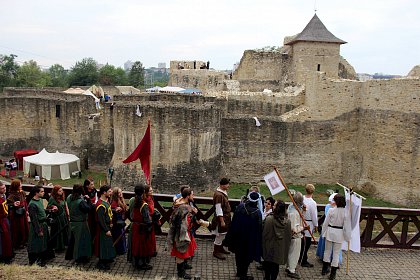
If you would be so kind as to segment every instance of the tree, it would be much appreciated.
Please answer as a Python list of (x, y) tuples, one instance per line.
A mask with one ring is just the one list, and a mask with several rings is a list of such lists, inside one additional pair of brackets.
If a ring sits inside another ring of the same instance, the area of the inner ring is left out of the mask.
[(10, 56), (4, 55), (0, 55), (0, 91), (2, 91), (4, 87), (13, 86), (15, 86), (16, 82), (16, 80), (15, 80), (19, 66), (15, 61), (16, 55), (12, 54), (8, 55)]
[(126, 83), (126, 75), (125, 71), (121, 68), (116, 68), (111, 65), (107, 64), (99, 70), (99, 83), (102, 85), (125, 85)]
[(49, 68), (48, 72), (51, 78), (51, 86), (56, 87), (68, 87), (68, 76), (67, 72), (64, 68), (64, 67), (59, 64), (54, 64)]
[(128, 79), (129, 85), (133, 86), (137, 88), (143, 86), (144, 84), (144, 68), (141, 62), (140, 61), (136, 61), (131, 68), (131, 69), (129, 72)]
[(41, 68), (37, 64), (34, 60), (29, 60), (31, 61), (26, 62), (18, 69), (17, 73), (16, 82), (17, 86), (24, 87), (45, 87), (51, 83), (50, 77), (48, 73), (42, 72)]
[(95, 84), (98, 82), (99, 75), (98, 71), (97, 62), (92, 58), (84, 58), (81, 62), (76, 62), (75, 66), (71, 70), (69, 77), (69, 85), (72, 86), (76, 85), (85, 86)]

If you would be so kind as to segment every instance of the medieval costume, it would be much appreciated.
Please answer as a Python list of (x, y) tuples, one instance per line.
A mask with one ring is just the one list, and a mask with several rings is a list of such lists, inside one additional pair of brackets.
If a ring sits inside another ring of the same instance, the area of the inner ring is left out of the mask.
[(329, 279), (332, 280), (336, 278), (336, 272), (338, 268), (339, 256), (342, 246), (342, 242), (351, 240), (351, 221), (346, 209), (345, 208), (346, 203), (344, 196), (338, 194), (334, 196), (334, 200), (336, 203), (336, 207), (329, 209), (328, 213), (325, 219), (323, 228), (322, 229), (322, 234), (325, 239), (325, 249), (324, 253), (322, 275), (328, 274), (329, 268), (329, 264), (331, 257), (331, 251), (333, 256), (331, 263), (331, 273)]
[(131, 231), (129, 237), (130, 249), (129, 260), (133, 260), (133, 264), (137, 269), (146, 270), (152, 269), (152, 266), (148, 264), (151, 258), (154, 254), (156, 249), (156, 244), (152, 242), (152, 237), (151, 235), (153, 226), (149, 208), (148, 204), (138, 196), (130, 199), (129, 205), (129, 209), (131, 224)]
[(110, 270), (109, 263), (112, 262), (116, 255), (116, 252), (113, 244), (113, 240), (112, 236), (105, 235), (107, 232), (111, 232), (112, 224), (112, 218), (113, 216), (110, 204), (106, 201), (99, 199), (96, 205), (96, 216), (97, 222), (96, 235), (94, 241), (94, 251), (95, 255), (99, 258), (98, 267), (102, 269)]
[(283, 265), (286, 264), (291, 237), (291, 225), (289, 220), (277, 218), (273, 214), (269, 214), (266, 218), (263, 225), (262, 241), (263, 251), (263, 260), (264, 258), (263, 266), (265, 273), (265, 280), (276, 280), (279, 270), (279, 265)]
[(8, 219), (8, 215), (9, 211), (5, 195), (0, 195), (0, 258), (2, 262), (8, 263), (11, 261), (14, 255), (12, 244), (12, 240), (10, 224)]
[[(7, 200), (8, 205), (10, 210), (9, 211), (9, 216), (12, 235), (13, 247), (16, 249), (21, 248), (27, 243), (29, 230), (28, 215), (28, 210), (25, 193), (22, 190), (17, 192), (11, 192)], [(19, 202), (19, 206), (14, 205), (15, 202)]]
[[(96, 218), (96, 214), (95, 207), (94, 208), (93, 206), (88, 215), (88, 222), (89, 228), (91, 235), (92, 240), (96, 235), (97, 223)], [(98, 201), (97, 190), (94, 188), (88, 189), (90, 188), (86, 188), (85, 193), (85, 194), (89, 196), (90, 201), (94, 206)]]
[(122, 208), (121, 211), (116, 211), (116, 208), (119, 207), (118, 200), (114, 200), (111, 204), (111, 207), (113, 214), (112, 222), (113, 226), (111, 230), (112, 235), (113, 239), (113, 242), (117, 242), (115, 244), (115, 248), (116, 252), (118, 255), (122, 255), (126, 253), (127, 252), (127, 248), (125, 230), (126, 211)]
[(308, 252), (312, 242), (311, 237), (311, 232), (314, 232), (314, 228), (318, 227), (318, 219), (317, 204), (315, 200), (311, 197), (305, 195), (303, 201), (304, 206), (305, 204), (306, 210), (304, 216), (306, 223), (310, 228), (310, 232), (307, 230), (304, 231), (304, 236), (301, 240), (301, 247), (300, 256), (298, 261), (302, 267), (313, 267), (313, 264), (308, 262)]
[(155, 227), (154, 224), (159, 223), (158, 219), (156, 222), (156, 216), (154, 204), (153, 197), (152, 195), (146, 195), (145, 200), (149, 208), (149, 213), (152, 219), (153, 225), (150, 234), (150, 240), (152, 247), (153, 255), (154, 257), (157, 252), (156, 241)]
[(260, 197), (259, 193), (255, 192), (250, 192), (248, 199), (245, 203), (241, 203), (236, 209), (234, 213), (232, 222), (223, 243), (231, 252), (235, 253), (235, 259), (236, 263), (237, 275), (241, 280), (248, 279), (254, 279), (250, 276), (247, 276), (248, 267), (252, 261), (260, 261), (262, 253), (262, 216), (261, 212), (258, 208), (258, 200)]
[[(230, 253), (224, 249), (222, 244), (231, 223), (231, 210), (229, 202), (228, 197), (227, 191), (222, 189), (219, 186), (214, 193), (213, 198), (213, 204), (215, 208), (215, 214), (212, 220), (209, 228), (216, 237), (214, 243), (214, 247), (213, 256), (219, 259), (224, 260), (225, 258), (224, 254)], [(225, 224), (224, 226), (221, 225), (220, 220), (222, 217)], [(220, 182), (224, 184), (230, 183), (226, 178), (226, 181)]]
[(45, 265), (46, 258), (48, 246), (47, 245), (49, 238), (48, 226), (46, 220), (46, 214), (43, 203), (41, 198), (37, 199), (33, 198), (30, 202), (28, 207), (29, 215), (31, 220), (29, 233), (28, 244), (27, 251), (28, 249), (29, 264), (32, 265), (37, 260), (41, 266)]
[(52, 195), (49, 200), (47, 208), (52, 206), (56, 206), (58, 210), (51, 213), (51, 218), (53, 219), (51, 225), (51, 238), (52, 236), (51, 244), (52, 248), (58, 251), (63, 251), (66, 247), (68, 245), (69, 235), (68, 219), (67, 206), (65, 201), (57, 201)]
[(191, 269), (192, 267), (187, 263), (187, 259), (193, 257), (197, 246), (195, 239), (192, 233), (193, 225), (192, 220), (192, 208), (188, 202), (185, 202), (185, 199), (181, 197), (174, 202), (172, 215), (170, 221), (170, 229), (168, 233), (167, 240), (169, 246), (172, 247), (170, 255), (176, 257), (177, 261), (177, 268), (178, 276), (184, 279), (191, 279), (190, 275), (186, 273), (186, 269)]
[(300, 279), (300, 275), (296, 272), (296, 268), (298, 263), (301, 247), (301, 240), (303, 237), (303, 231), (304, 229), (303, 222), (300, 216), (299, 211), (302, 211), (303, 205), (303, 197), (301, 193), (297, 192), (293, 197), (294, 200), (299, 209), (299, 210), (295, 208), (294, 204), (289, 205), (287, 212), (288, 212), (288, 218), (291, 223), (292, 236), (290, 244), (287, 262), (286, 269), (287, 275), (292, 278)]
[(92, 249), (91, 236), (88, 224), (88, 214), (93, 206), (90, 200), (84, 198), (81, 194), (75, 193), (68, 196), (67, 201), (70, 217), (70, 238), (68, 247), (65, 258), (68, 260), (75, 259), (77, 263), (86, 262), (88, 261), (92, 254)]

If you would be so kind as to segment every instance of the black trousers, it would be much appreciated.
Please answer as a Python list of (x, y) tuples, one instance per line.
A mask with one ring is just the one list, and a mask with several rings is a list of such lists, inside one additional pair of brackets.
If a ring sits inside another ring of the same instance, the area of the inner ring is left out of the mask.
[(265, 261), (263, 262), (264, 274), (264, 280), (276, 280), (279, 272), (279, 265), (275, 263), (267, 261)]
[(246, 279), (247, 274), (250, 263), (248, 260), (248, 256), (246, 256), (246, 254), (235, 253), (235, 259), (237, 271), (237, 276), (241, 278), (239, 279)]
[(308, 258), (307, 254), (309, 249), (311, 245), (311, 237), (306, 237), (305, 235), (305, 237), (301, 239), (301, 248), (299, 260), (298, 262), (302, 264), (308, 263)]

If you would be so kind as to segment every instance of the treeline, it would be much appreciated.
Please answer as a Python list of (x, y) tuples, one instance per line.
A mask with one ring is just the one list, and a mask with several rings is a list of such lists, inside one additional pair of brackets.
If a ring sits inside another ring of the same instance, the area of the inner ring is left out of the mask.
[(99, 69), (98, 64), (93, 58), (85, 58), (80, 61), (76, 62), (74, 66), (69, 70), (65, 70), (63, 66), (59, 64), (54, 64), (46, 71), (41, 69), (35, 60), (25, 61), (22, 65), (18, 65), (16, 61), (16, 55), (11, 54), (9, 55), (0, 55), (0, 92), (6, 87), (59, 87), (82, 86), (89, 86), (94, 84), (98, 84), (103, 86), (130, 85), (138, 88), (144, 86), (144, 77), (145, 69), (140, 61), (135, 62), (129, 71), (126, 71), (120, 67), (107, 64)]

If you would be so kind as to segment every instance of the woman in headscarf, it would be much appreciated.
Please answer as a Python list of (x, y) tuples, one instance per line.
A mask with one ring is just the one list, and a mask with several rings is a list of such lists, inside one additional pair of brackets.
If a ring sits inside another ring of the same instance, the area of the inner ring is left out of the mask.
[(13, 247), (16, 249), (22, 248), (27, 243), (29, 231), (28, 214), (28, 206), (25, 193), (22, 189), (22, 185), (20, 180), (16, 179), (11, 182), (10, 190), (10, 194), (7, 200), (9, 205), (10, 213), (10, 220), (12, 236), (13, 243)]

